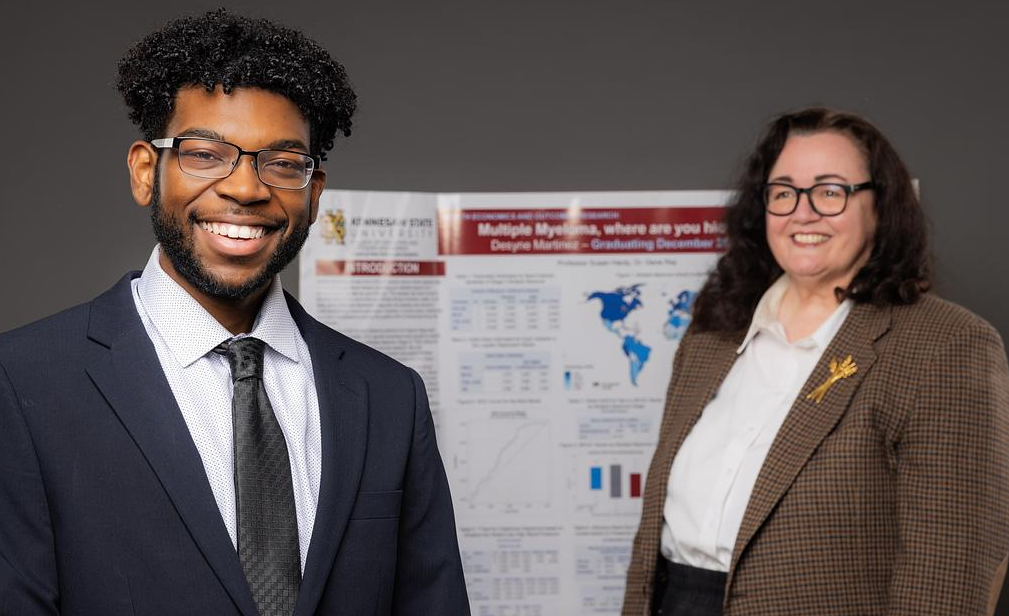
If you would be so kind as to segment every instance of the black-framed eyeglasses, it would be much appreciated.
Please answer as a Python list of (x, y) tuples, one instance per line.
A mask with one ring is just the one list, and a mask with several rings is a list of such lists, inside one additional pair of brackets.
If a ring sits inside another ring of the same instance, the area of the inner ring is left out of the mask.
[(228, 142), (199, 137), (174, 137), (151, 140), (150, 144), (159, 149), (177, 149), (177, 158), (181, 171), (193, 176), (208, 179), (224, 179), (233, 172), (242, 156), (248, 155), (253, 157), (253, 165), (260, 180), (266, 185), (286, 189), (301, 189), (307, 186), (314, 171), (321, 162), (319, 158), (302, 152), (280, 149), (263, 149), (255, 151), (248, 151)]
[(772, 182), (765, 185), (765, 206), (767, 213), (777, 216), (787, 216), (794, 212), (797, 207), (802, 194), (806, 194), (810, 205), (814, 212), (822, 216), (835, 216), (840, 214), (845, 210), (849, 195), (863, 190), (875, 188), (873, 182), (869, 181), (863, 183), (850, 185), (831, 183), (819, 183), (807, 188), (800, 188), (786, 183)]

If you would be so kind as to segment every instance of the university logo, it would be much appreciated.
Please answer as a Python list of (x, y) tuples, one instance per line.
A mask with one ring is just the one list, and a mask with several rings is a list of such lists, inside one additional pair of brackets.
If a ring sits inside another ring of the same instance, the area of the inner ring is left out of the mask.
[(338, 244), (343, 245), (345, 241), (346, 229), (346, 221), (342, 209), (328, 210), (323, 214), (321, 222), (321, 232), (323, 237), (327, 243), (333, 243), (334, 241)]

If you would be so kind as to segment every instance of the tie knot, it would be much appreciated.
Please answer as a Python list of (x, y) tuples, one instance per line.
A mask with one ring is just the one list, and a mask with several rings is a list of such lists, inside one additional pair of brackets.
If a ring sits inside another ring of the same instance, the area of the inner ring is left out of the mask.
[(248, 378), (257, 378), (262, 379), (265, 347), (265, 342), (256, 338), (246, 337), (222, 344), (225, 348), (225, 353), (230, 365), (233, 383)]

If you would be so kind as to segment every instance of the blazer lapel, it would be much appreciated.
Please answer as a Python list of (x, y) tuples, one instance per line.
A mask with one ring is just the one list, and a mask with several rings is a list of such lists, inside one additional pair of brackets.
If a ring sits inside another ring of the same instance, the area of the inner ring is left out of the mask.
[(287, 296), (289, 308), (310, 351), (319, 405), (321, 432), (322, 462), (319, 501), (303, 578), (295, 611), (295, 616), (307, 616), (315, 612), (324, 590), (355, 501), (363, 469), (368, 431), (368, 402), (366, 381), (342, 363), (345, 343), (343, 337), (314, 319), (291, 297)]
[[(727, 585), (731, 584), (738, 563), (747, 546), (820, 444), (834, 428), (847, 409), (852, 397), (876, 360), (874, 342), (888, 330), (890, 319), (889, 309), (863, 304), (854, 306), (841, 328), (829, 345), (795, 400), (770, 449), (756, 481), (736, 539)], [(807, 397), (832, 375), (828, 364), (833, 360), (842, 361), (850, 355), (858, 371), (846, 378), (836, 380), (829, 388), (819, 404)]]
[(130, 282), (137, 274), (132, 272), (109, 291), (95, 299), (91, 306), (88, 337), (102, 347), (89, 361), (85, 370), (132, 437), (159, 479), (197, 545), (238, 608), (246, 615), (256, 616), (257, 610), (236, 553), (220, 514), (200, 457), (165, 376), (153, 345), (136, 311)]
[[(677, 368), (686, 373), (678, 381), (684, 385), (668, 392), (666, 403), (668, 422), (661, 427), (660, 442), (662, 476), (668, 478), (673, 459), (705, 407), (714, 397), (737, 357), (735, 350), (741, 342), (741, 335), (709, 334), (699, 334), (711, 338), (697, 341), (697, 355), (705, 358), (696, 364), (685, 363)], [(684, 412), (670, 413), (669, 408), (683, 408)], [(662, 484), (661, 489), (664, 503), (666, 486)]]
[[(736, 351), (746, 331), (730, 333), (706, 333), (690, 334), (689, 348), (683, 348), (683, 358), (678, 352), (666, 401), (658, 442), (649, 470), (644, 492), (638, 542), (648, 550), (657, 549), (661, 539), (663, 512), (671, 466), (676, 454), (706, 406), (712, 399), (737, 358)], [(640, 579), (646, 597), (650, 595), (656, 559), (646, 558)]]

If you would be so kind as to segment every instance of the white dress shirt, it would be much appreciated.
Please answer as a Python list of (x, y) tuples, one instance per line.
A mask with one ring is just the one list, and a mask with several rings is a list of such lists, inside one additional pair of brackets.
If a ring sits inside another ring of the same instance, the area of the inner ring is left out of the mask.
[(233, 544), (237, 546), (235, 484), (233, 470), (232, 380), (227, 358), (212, 351), (221, 342), (248, 335), (266, 342), (264, 364), (264, 386), (286, 440), (290, 461), (303, 572), (317, 508), (321, 470), (321, 436), (318, 401), (309, 351), (288, 309), (279, 278), (274, 279), (251, 331), (235, 337), (163, 270), (159, 263), (160, 248), (156, 246), (142, 274), (131, 282), (137, 310), (156, 351), (161, 365), (200, 456), (218, 507)]
[(778, 431), (805, 382), (850, 311), (853, 303), (849, 298), (809, 337), (790, 343), (777, 316), (783, 296), (789, 284), (788, 275), (783, 275), (765, 292), (756, 309), (748, 332), (737, 352), (738, 357), (714, 397), (707, 405), (675, 456), (669, 476), (660, 551), (665, 558), (677, 563), (718, 571), (728, 571), (737, 534), (759, 472)]

